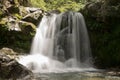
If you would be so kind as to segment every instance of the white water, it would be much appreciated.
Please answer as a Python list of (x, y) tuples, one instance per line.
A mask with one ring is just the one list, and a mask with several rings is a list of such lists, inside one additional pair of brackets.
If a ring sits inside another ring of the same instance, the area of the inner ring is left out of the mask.
[[(83, 16), (79, 13), (76, 13), (70, 12), (67, 16), (68, 19), (64, 20), (64, 14), (58, 14), (60, 15), (52, 14), (49, 16), (44, 16), (37, 29), (35, 37), (34, 37), (30, 53), (32, 55), (22, 56), (21, 55), (19, 62), (34, 72), (57, 72), (78, 71), (93, 70), (92, 65), (90, 62), (91, 61), (89, 40)], [(61, 28), (61, 26), (63, 27), (65, 28)], [(67, 25), (63, 25), (66, 24), (67, 22)]]

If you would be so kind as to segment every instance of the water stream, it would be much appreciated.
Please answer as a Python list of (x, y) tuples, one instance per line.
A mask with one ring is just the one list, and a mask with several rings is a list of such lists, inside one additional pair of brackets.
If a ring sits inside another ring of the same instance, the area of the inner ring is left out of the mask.
[(64, 12), (66, 13), (56, 14), (51, 14), (48, 16), (44, 16), (37, 29), (36, 34), (33, 41), (30, 53), (31, 55), (26, 56), (21, 58), (19, 62), (27, 67), (34, 72), (42, 72), (46, 71), (50, 72), (57, 71), (65, 71), (84, 70), (88, 69), (88, 70), (92, 69), (92, 63), (91, 51), (90, 46), (89, 39), (84, 19), (81, 13), (73, 12)]
[(19, 62), (35, 73), (36, 73), (36, 80), (40, 80), (42, 77), (43, 76), (47, 76), (45, 78), (43, 77), (43, 80), (117, 80), (112, 78), (110, 79), (108, 78), (106, 79), (105, 76), (98, 76), (98, 74), (96, 78), (96, 75), (92, 76), (87, 74), (95, 74), (90, 72), (91, 71), (97, 71), (97, 69), (93, 68), (92, 60), (91, 51), (87, 29), (85, 23), (84, 18), (81, 13), (73, 12), (64, 12), (66, 13), (57, 14), (53, 14), (53, 13), (48, 16), (47, 15), (43, 16), (43, 17), (36, 31), (36, 34), (33, 40), (33, 42), (31, 48), (30, 55), (25, 56), (21, 56)]
[(74, 72), (70, 73), (52, 73), (48, 74), (50, 73), (40, 74), (36, 74), (36, 76), (35, 80), (120, 80), (120, 77), (115, 76), (111, 76), (104, 74), (100, 72)]

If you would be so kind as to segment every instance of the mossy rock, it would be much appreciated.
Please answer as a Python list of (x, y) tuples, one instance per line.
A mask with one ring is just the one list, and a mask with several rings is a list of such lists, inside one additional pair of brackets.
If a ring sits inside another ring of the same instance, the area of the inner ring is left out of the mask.
[(23, 17), (25, 16), (29, 13), (26, 8), (26, 7), (21, 6), (19, 7), (20, 11), (20, 15)]
[[(25, 21), (21, 20), (27, 15), (35, 12), (35, 14), (37, 13), (34, 11), (38, 10), (39, 12), (40, 8), (38, 9), (39, 8), (33, 9), (32, 7), (32, 11), (30, 7), (24, 7), (23, 5), (27, 6), (30, 3), (26, 4), (27, 3), (25, 2), (29, 0), (2, 0), (1, 2), (0, 0), (0, 48), (7, 47), (14, 49), (16, 52), (20, 52), (21, 54), (24, 53), (29, 53), (32, 40), (32, 39), (34, 36), (36, 30), (36, 26), (39, 22), (42, 17), (42, 13), (39, 14), (41, 15), (37, 15), (33, 16), (34, 17), (34, 21), (33, 18)], [(29, 8), (30, 10), (27, 9)]]
[(20, 9), (19, 11), (19, 7), (15, 6), (10, 6), (12, 7), (7, 8), (8, 12), (12, 14), (15, 13), (19, 13)]
[(27, 68), (20, 64), (14, 59), (12, 59), (5, 54), (3, 53), (1, 53), (0, 56), (0, 78), (2, 78), (2, 80), (6, 80), (10, 79), (15, 80), (21, 78), (25, 78), (23, 77), (30, 75), (28, 76), (32, 76), (32, 72), (27, 69)]
[(94, 58), (95, 64), (97, 67), (102, 68), (106, 68), (115, 67), (119, 66), (120, 60), (120, 42), (119, 44), (120, 37), (119, 39), (120, 35), (120, 22), (119, 24), (120, 16), (120, 3), (119, 3), (120, 1), (116, 0), (107, 0), (104, 2), (94, 2), (87, 4), (83, 10), (80, 12), (82, 12), (84, 16), (86, 21), (86, 25), (87, 25), (90, 37), (92, 52)]
[(19, 4), (26, 7), (31, 5), (30, 2), (30, 0), (16, 0), (20, 3)]
[(5, 25), (7, 23), (8, 19), (6, 18), (2, 18), (0, 22), (1, 25)]
[(105, 0), (105, 4), (108, 5), (112, 6), (111, 5), (117, 6), (116, 5), (120, 4), (120, 0)]
[(30, 13), (24, 17), (23, 18), (22, 20), (25, 21), (30, 22), (37, 26), (42, 18), (43, 17), (42, 12), (43, 11), (34, 11), (36, 12)]
[(14, 51), (13, 50), (13, 49), (5, 47), (1, 49), (0, 50), (0, 54), (4, 54), (8, 56), (8, 58), (13, 59), (17, 58), (18, 53)]
[(101, 16), (105, 16), (116, 17), (120, 17), (119, 13), (120, 15), (119, 10), (119, 6), (108, 6), (104, 5), (102, 6), (100, 12), (101, 10), (100, 14), (101, 12)]
[(33, 24), (29, 22), (22, 21), (21, 20), (19, 24), (20, 24), (21, 31), (28, 34), (31, 32), (35, 32), (36, 30), (36, 26)]
[[(7, 19), (9, 18), (2, 18), (2, 21), (0, 21), (0, 35), (1, 33), (0, 40), (0, 47), (1, 49), (4, 45), (4, 47), (8, 47), (12, 48), (18, 52), (22, 53), (21, 52), (25, 53), (26, 52), (28, 53), (30, 49), (32, 39), (34, 35), (36, 30), (36, 26), (33, 24), (29, 22), (22, 21), (13, 19), (14, 18), (9, 19), (11, 18)], [(18, 30), (19, 28), (19, 32)]]
[(3, 13), (1, 9), (0, 10), (0, 19), (2, 17)]
[(82, 13), (91, 17), (98, 17), (100, 13), (101, 5), (102, 7), (102, 2), (91, 2), (87, 4), (86, 5), (83, 10), (84, 13)]
[(95, 18), (95, 19), (100, 21), (101, 22), (107, 23), (111, 23), (111, 19), (113, 22), (115, 19), (116, 18), (120, 18), (120, 14), (119, 16), (120, 12), (120, 5), (118, 4), (119, 5), (114, 5), (110, 4), (112, 5), (107, 4), (104, 2), (91, 2), (87, 4), (82, 11), (84, 15), (88, 17)]
[(0, 9), (0, 19), (6, 17), (8, 15), (6, 11), (7, 10)]

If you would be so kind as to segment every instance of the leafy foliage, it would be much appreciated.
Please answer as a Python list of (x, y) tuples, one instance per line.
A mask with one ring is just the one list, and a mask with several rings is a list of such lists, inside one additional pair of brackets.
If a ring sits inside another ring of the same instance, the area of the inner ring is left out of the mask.
[(39, 7), (45, 10), (46, 10), (46, 6), (45, 8), (46, 2), (45, 4), (44, 0), (30, 0), (30, 1), (32, 5), (32, 6), (37, 7)]
[[(87, 15), (86, 18), (86, 22), (88, 23), (86, 23), (89, 30), (90, 40), (91, 38), (90, 42), (91, 41), (92, 52), (94, 57), (95, 63), (98, 67), (103, 68), (118, 67), (120, 62), (120, 42), (119, 44), (120, 38), (120, 24), (118, 23), (119, 21), (119, 19), (115, 18), (115, 20), (113, 21), (108, 22), (111, 24), (105, 24), (107, 23), (101, 22), (99, 21), (94, 18), (88, 17), (91, 15)], [(113, 16), (112, 18), (114, 18)], [(111, 18), (110, 20), (112, 20)]]
[(63, 12), (64, 11), (70, 10), (77, 11), (84, 6), (83, 2), (86, 0), (31, 0), (31, 4), (34, 6), (40, 7), (41, 8), (45, 10), (59, 10)]

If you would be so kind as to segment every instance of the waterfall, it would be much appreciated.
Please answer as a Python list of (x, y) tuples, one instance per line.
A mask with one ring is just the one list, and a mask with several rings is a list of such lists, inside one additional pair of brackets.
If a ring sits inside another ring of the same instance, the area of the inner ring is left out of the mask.
[(68, 12), (67, 12), (59, 14), (55, 14), (51, 13), (51, 14), (47, 16), (48, 15), (43, 16), (42, 20), (39, 25), (36, 31), (35, 38), (34, 36), (33, 42), (31, 48), (30, 55), (24, 56), (21, 57), (19, 61), (20, 63), (24, 65), (30, 69), (34, 72), (52, 72), (67, 71), (84, 70), (88, 69), (87, 70), (92, 67), (92, 63), (91, 51), (90, 46), (89, 39), (85, 23), (84, 18), (81, 13), (75, 12), (70, 12), (72, 11)]
[(44, 16), (42, 19), (42, 20), (39, 25), (37, 29), (36, 34), (33, 41), (31, 49), (30, 54), (40, 54), (45, 55), (50, 57), (51, 56), (52, 56), (53, 51), (54, 37), (55, 27), (56, 29), (55, 24), (56, 16), (58, 15), (55, 14), (53, 14), (49, 16)]

